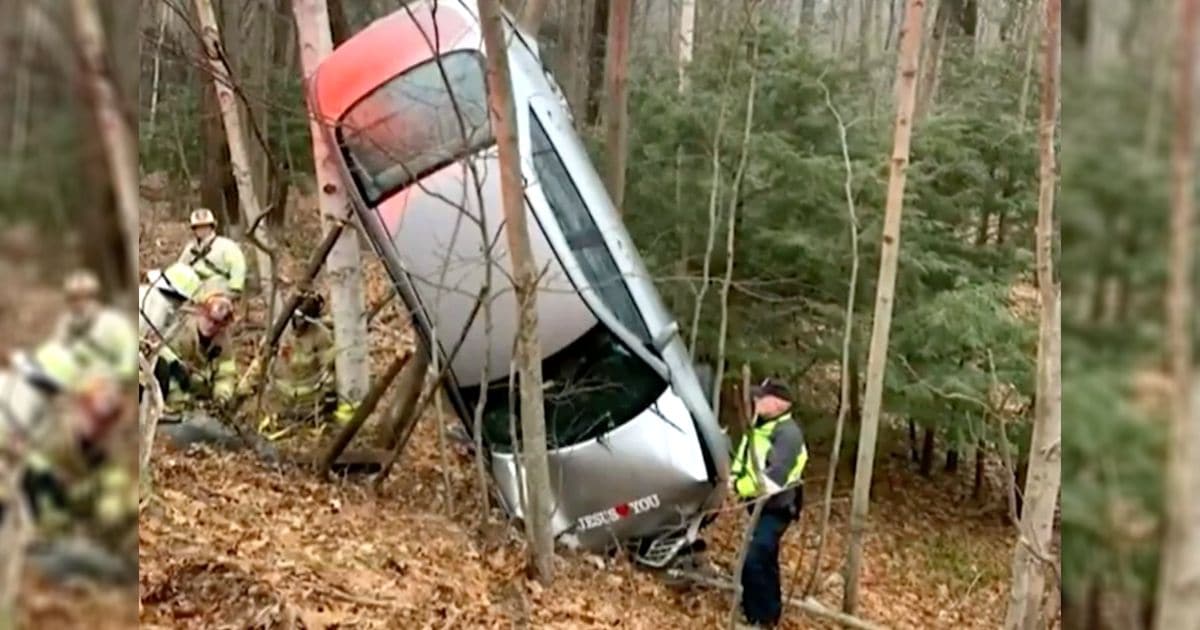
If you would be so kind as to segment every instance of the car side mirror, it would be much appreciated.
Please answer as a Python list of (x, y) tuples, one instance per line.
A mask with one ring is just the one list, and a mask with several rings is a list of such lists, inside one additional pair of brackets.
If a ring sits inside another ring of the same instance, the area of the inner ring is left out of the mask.
[(670, 324), (658, 332), (653, 339), (652, 342), (655, 351), (661, 353), (671, 341), (679, 332), (680, 328), (676, 321), (671, 321)]

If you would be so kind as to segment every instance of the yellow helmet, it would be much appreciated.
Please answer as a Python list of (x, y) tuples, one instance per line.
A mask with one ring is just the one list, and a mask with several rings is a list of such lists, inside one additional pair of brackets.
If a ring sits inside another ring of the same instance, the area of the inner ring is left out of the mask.
[(64, 282), (63, 289), (65, 293), (71, 296), (84, 296), (93, 297), (99, 294), (100, 288), (100, 284), (98, 279), (94, 273), (89, 270), (81, 269), (73, 272), (67, 276)]
[(216, 226), (216, 221), (215, 216), (210, 209), (201, 207), (194, 210), (191, 214), (189, 219), (189, 223), (192, 228), (203, 226)]

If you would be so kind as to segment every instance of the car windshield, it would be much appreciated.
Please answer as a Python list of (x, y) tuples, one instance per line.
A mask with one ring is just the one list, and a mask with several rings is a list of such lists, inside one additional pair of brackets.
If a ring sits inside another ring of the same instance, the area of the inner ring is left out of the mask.
[[(552, 449), (571, 445), (599, 437), (642, 413), (661, 396), (667, 385), (663, 378), (602, 325), (597, 325), (582, 337), (554, 355), (543, 359), (544, 404), (548, 447)], [(511, 452), (513, 443), (508, 414), (519, 415), (519, 386), (514, 377), (513, 396), (509, 396), (508, 378), (490, 383), (483, 416), (483, 436), (491, 448), (499, 452)], [(480, 391), (479, 385), (461, 390), (469, 415), (473, 419)], [(515, 431), (520, 435), (518, 421)]]
[(413, 67), (385, 83), (353, 106), (338, 124), (338, 136), (351, 171), (367, 203), (375, 204), (423, 176), (493, 144), (486, 103), (486, 87), (483, 60), (477, 51), (451, 52)]

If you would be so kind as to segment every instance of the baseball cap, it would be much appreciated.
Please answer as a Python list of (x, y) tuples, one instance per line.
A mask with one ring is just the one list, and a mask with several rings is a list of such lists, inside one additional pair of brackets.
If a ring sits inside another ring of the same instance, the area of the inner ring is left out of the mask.
[(766, 396), (773, 396), (789, 402), (793, 402), (792, 396), (789, 388), (782, 381), (772, 378), (768, 378), (751, 388), (751, 395), (754, 399)]

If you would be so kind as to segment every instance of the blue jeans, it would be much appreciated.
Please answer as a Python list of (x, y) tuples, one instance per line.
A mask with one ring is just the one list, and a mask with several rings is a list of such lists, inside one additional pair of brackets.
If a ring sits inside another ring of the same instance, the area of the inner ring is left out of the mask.
[(764, 509), (752, 534), (741, 577), (743, 611), (748, 621), (754, 624), (774, 625), (780, 620), (782, 609), (779, 561), (780, 541), (793, 519), (792, 515), (780, 510)]

